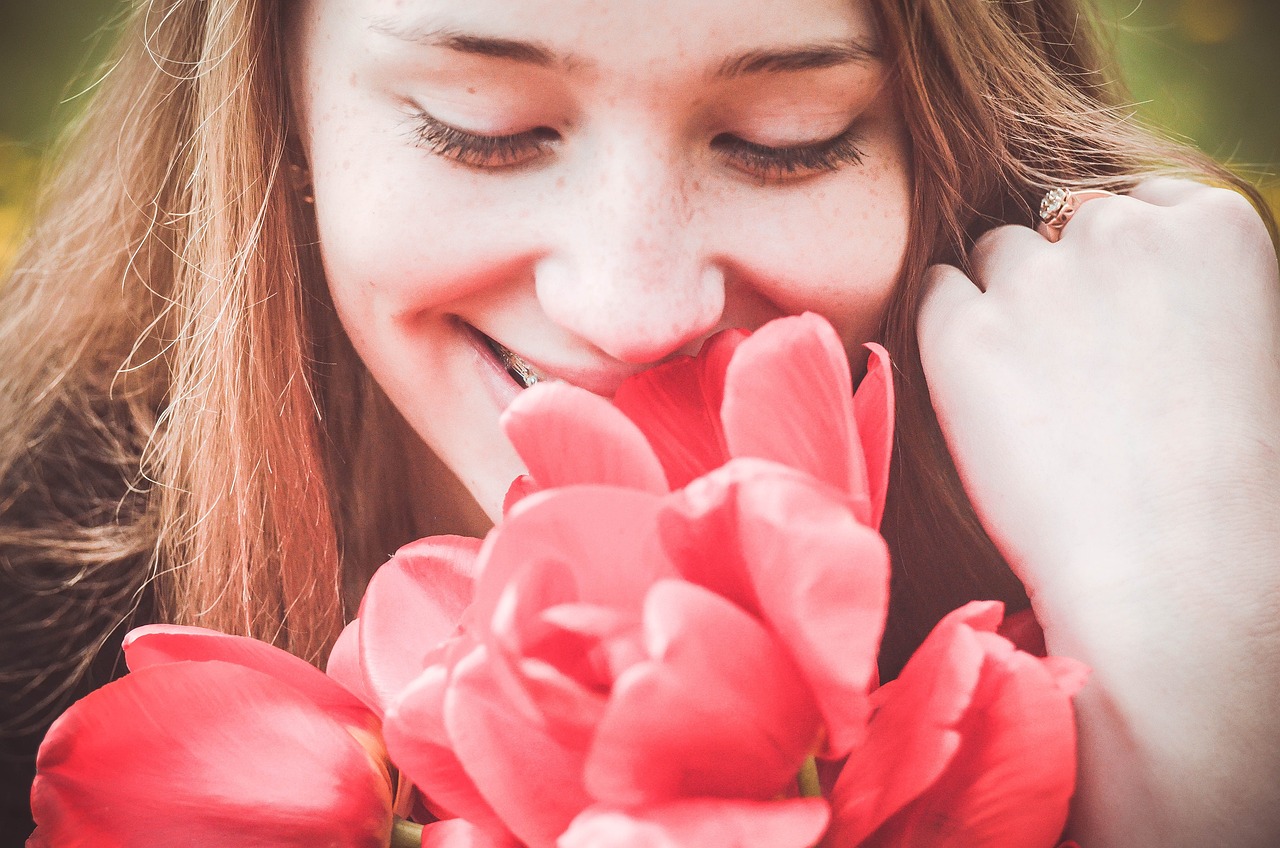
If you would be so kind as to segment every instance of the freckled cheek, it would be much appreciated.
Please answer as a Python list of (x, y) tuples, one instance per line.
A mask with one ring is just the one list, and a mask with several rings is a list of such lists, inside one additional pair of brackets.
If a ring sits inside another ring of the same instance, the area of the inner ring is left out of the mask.
[(416, 163), (387, 158), (378, 163), (358, 162), (346, 170), (340, 167), (319, 177), (316, 209), (323, 255), (335, 299), (344, 301), (348, 312), (360, 311), (367, 314), (394, 313), (425, 296), (424, 287), (439, 285), (457, 253), (456, 237), (457, 216), (450, 211), (451, 201), (414, 173)]
[(896, 172), (864, 174), (846, 184), (837, 183), (814, 189), (773, 208), (762, 209), (741, 219), (747, 224), (738, 231), (739, 256), (752, 284), (785, 312), (815, 311), (832, 321), (848, 344), (857, 344), (869, 338), (881, 316), (898, 277), (904, 256), (909, 212), (905, 179)]
[(868, 164), (856, 191), (852, 191), (824, 208), (812, 231), (827, 233), (828, 251), (815, 254), (827, 257), (830, 264), (825, 276), (838, 281), (845, 294), (846, 310), (856, 307), (859, 312), (874, 309), (876, 321), (897, 280), (904, 260), (910, 217), (909, 181), (903, 166), (895, 157)]
[[(329, 213), (318, 207), (320, 240), (326, 274), (333, 299), (344, 317), (364, 321), (377, 319), (384, 313), (392, 312), (400, 290), (408, 286), (413, 274), (405, 259), (403, 246), (408, 240), (368, 225), (368, 218), (355, 209), (334, 198)], [(318, 196), (318, 206), (325, 202)]]

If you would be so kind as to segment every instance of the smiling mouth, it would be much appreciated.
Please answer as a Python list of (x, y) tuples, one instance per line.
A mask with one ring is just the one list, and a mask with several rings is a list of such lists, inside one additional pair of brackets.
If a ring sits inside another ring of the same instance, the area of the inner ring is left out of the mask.
[(477, 331), (484, 342), (495, 354), (513, 380), (523, 388), (529, 388), (545, 379), (527, 362), (517, 354), (486, 335)]

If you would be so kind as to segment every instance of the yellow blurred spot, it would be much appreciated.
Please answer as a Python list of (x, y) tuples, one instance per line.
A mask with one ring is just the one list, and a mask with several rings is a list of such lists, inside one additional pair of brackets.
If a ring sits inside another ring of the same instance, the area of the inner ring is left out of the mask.
[(0, 276), (8, 269), (18, 248), (18, 240), (26, 223), (24, 217), (31, 195), (35, 188), (38, 159), (15, 142), (4, 136), (0, 136)]
[(22, 226), (18, 209), (11, 206), (0, 206), (0, 275), (6, 271), (16, 252), (19, 233)]
[(1260, 187), (1260, 192), (1275, 216), (1280, 220), (1280, 182), (1274, 182)]
[(1229, 40), (1240, 31), (1246, 12), (1245, 0), (1182, 0), (1178, 9), (1177, 21), (1185, 37), (1191, 42), (1201, 44), (1220, 44)]

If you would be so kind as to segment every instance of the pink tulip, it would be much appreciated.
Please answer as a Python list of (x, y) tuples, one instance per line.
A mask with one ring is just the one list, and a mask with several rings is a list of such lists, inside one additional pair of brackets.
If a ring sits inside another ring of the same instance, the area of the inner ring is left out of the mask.
[[(734, 816), (761, 816), (760, 834), (779, 812), (766, 801), (790, 790), (802, 761), (817, 750), (840, 753), (862, 739), (887, 597), (888, 552), (870, 525), (878, 522), (887, 477), (893, 397), (887, 361), (877, 350), (858, 402), (853, 401), (843, 349), (828, 325), (813, 315), (775, 321), (747, 340), (740, 331), (720, 335), (699, 356), (660, 366), (623, 386), (617, 405), (568, 385), (552, 384), (524, 393), (503, 422), (534, 474), (514, 491), (508, 519), (481, 546), (459, 539), (432, 539), (405, 548), (373, 578), (357, 621), (348, 627), (330, 659), (330, 671), (386, 718), (386, 736), (395, 761), (441, 818), (462, 817), (490, 837), (548, 846), (587, 809), (641, 814), (678, 801), (751, 802)], [(759, 417), (751, 407), (759, 402), (784, 406), (792, 415)], [(834, 386), (830, 392), (797, 391), (806, 384)]]
[[(666, 543), (686, 546), (681, 573), (729, 596), (777, 629), (816, 688), (827, 721), (826, 756), (840, 757), (857, 741), (866, 720), (866, 691), (874, 684), (876, 655), (887, 606), (887, 568), (850, 568), (828, 556), (814, 556), (804, 547), (849, 544), (829, 538), (832, 524), (825, 519), (806, 520), (806, 511), (793, 506), (795, 531), (786, 535), (792, 555), (726, 568), (704, 548), (722, 548), (739, 527), (714, 527), (716, 517), (733, 517), (734, 510), (702, 505), (731, 490), (722, 484), (699, 485), (695, 479), (740, 458), (755, 457), (785, 465), (844, 494), (854, 517), (865, 526), (878, 527), (882, 515), (892, 449), (893, 385), (887, 353), (872, 344), (867, 375), (854, 395), (845, 351), (830, 324), (813, 313), (772, 320), (749, 338), (743, 331), (725, 331), (707, 342), (697, 357), (681, 357), (644, 372), (623, 384), (612, 403), (570, 385), (552, 384), (523, 394), (507, 411), (503, 426), (530, 468), (530, 477), (513, 487), (508, 506), (538, 488), (582, 484), (618, 485), (656, 493), (684, 486), (683, 507), (691, 519), (681, 525), (685, 540), (674, 540), (668, 527)], [(767, 590), (756, 595), (724, 586), (725, 578), (765, 566), (775, 572), (752, 577)], [(868, 532), (859, 541), (858, 561), (888, 561), (881, 538)]]
[(39, 752), (31, 805), (38, 826), (28, 846), (115, 848), (174, 845), (226, 848), (246, 846), (387, 846), (392, 826), (392, 789), (376, 718), (360, 701), (306, 662), (261, 642), (194, 628), (156, 626), (137, 629), (126, 638), (125, 651), (132, 673), (76, 702), (51, 728)]
[(558, 842), (559, 848), (686, 848), (690, 846), (715, 846), (719, 848), (808, 848), (816, 843), (826, 826), (829, 816), (827, 805), (818, 799), (804, 798), (783, 801), (761, 802), (708, 799), (674, 802), (637, 811), (594, 808), (579, 816)]
[[(479, 540), (461, 537), (430, 537), (404, 546), (374, 574), (362, 600), (359, 615), (344, 630), (329, 657), (328, 674), (361, 696), (380, 717), (418, 677), (443, 674), (447, 660), (461, 640), (456, 630), (463, 613), (472, 600)], [(430, 749), (419, 765), (419, 774), (435, 791), (425, 800), (431, 813), (442, 819), (462, 818), (493, 838), (502, 839), (509, 832), (478, 792), (457, 759), (441, 723), (419, 715), (414, 725), (420, 752)], [(465, 833), (467, 838), (478, 838), (472, 831), (453, 824), (448, 833)], [(431, 836), (424, 833), (424, 844)]]
[(845, 351), (830, 323), (810, 313), (771, 321), (749, 337), (742, 331), (726, 331), (709, 340), (697, 357), (678, 357), (639, 374), (621, 385), (612, 403), (566, 384), (550, 384), (522, 394), (507, 410), (502, 425), (531, 472), (508, 496), (508, 506), (538, 489), (582, 483), (626, 486), (656, 493), (675, 489), (739, 456), (771, 460), (811, 475), (845, 493), (860, 522), (879, 527), (888, 481), (893, 429), (893, 384), (888, 356), (879, 345), (869, 344), (868, 372), (854, 395)]
[[(1070, 700), (1085, 678), (1079, 663), (1024, 654), (999, 634), (999, 604), (971, 604), (944, 619), (895, 681), (876, 690), (876, 655), (888, 605), (889, 553), (879, 533), (892, 447), (893, 394), (889, 359), (872, 344), (868, 375), (853, 395), (844, 350), (828, 323), (808, 314), (771, 322), (755, 334), (723, 332), (698, 354), (660, 365), (623, 384), (613, 402), (556, 382), (527, 391), (509, 409), (503, 424), (532, 473), (510, 489), (504, 522), (483, 541), (439, 536), (405, 546), (373, 577), (357, 618), (341, 634), (325, 674), (265, 644), (190, 628), (144, 627), (125, 640), (131, 674), (77, 704), (55, 725), (42, 749), (33, 800), (39, 826), (29, 845), (387, 845), (393, 822), (387, 752), (434, 820), (409, 838), (427, 848), (681, 848), (711, 844), (740, 848), (842, 848), (898, 844), (1052, 846), (1061, 832), (1074, 779), (1074, 736)], [(1039, 629), (1026, 621), (1005, 626), (1034, 642)], [(807, 797), (818, 783), (831, 798)]]
[(481, 540), (455, 536), (433, 536), (405, 545), (375, 573), (362, 600), (358, 616), (344, 630), (329, 656), (327, 674), (363, 699), (380, 718), (391, 701), (426, 667), (426, 656), (453, 635), (463, 613), (472, 600), (475, 562)]
[[(761, 802), (738, 810), (738, 816), (778, 814), (766, 801), (791, 792), (803, 761), (837, 737), (852, 746), (865, 730), (874, 659), (885, 607), (888, 566), (883, 540), (854, 517), (843, 494), (803, 473), (763, 460), (739, 459), (669, 495), (608, 486), (573, 486), (532, 495), (489, 536), (477, 557), (475, 595), (455, 637), (433, 653), (433, 661), (387, 710), (385, 732), (391, 756), (438, 811), (461, 815), (501, 836), (500, 825), (528, 846), (551, 845), (581, 814), (594, 809), (624, 810), (639, 816), (677, 800), (716, 799)], [(377, 599), (365, 601), (360, 634), (380, 627), (363, 619), (383, 606)], [(370, 596), (396, 584), (390, 580), (371, 584)]]
[(1057, 845), (1064, 826), (1075, 781), (1075, 734), (1071, 698), (1083, 684), (1088, 672), (1080, 663), (1064, 658), (1038, 658), (1020, 651), (995, 632), (1002, 615), (998, 602), (973, 602), (945, 617), (909, 661), (899, 678), (874, 693), (877, 708), (864, 743), (851, 753), (832, 794), (834, 824), (824, 844), (833, 848), (911, 845), (1028, 848)]
[[(879, 533), (892, 441), (892, 382), (887, 357), (876, 347), (857, 395), (851, 395), (845, 354), (829, 325), (812, 315), (773, 321), (750, 338), (734, 331), (714, 338), (698, 357), (667, 362), (624, 384), (613, 403), (566, 384), (543, 384), (516, 399), (503, 423), (532, 473), (511, 488), (504, 522), (479, 545), (454, 539), (428, 540), (405, 549), (373, 579), (358, 621), (345, 634), (329, 666), (384, 716), (388, 750), (437, 816), (434, 833), (479, 844), (542, 846), (730, 846), (780, 848), (822, 845), (937, 844), (1051, 844), (1061, 829), (1075, 772), (1070, 697), (1084, 678), (1079, 664), (1023, 654), (993, 631), (1001, 616), (996, 605), (972, 605), (945, 619), (896, 681), (876, 691), (876, 656), (888, 603), (888, 552)], [(832, 800), (797, 797), (797, 771), (815, 754)], [(959, 834), (938, 831), (937, 821), (962, 821)]]

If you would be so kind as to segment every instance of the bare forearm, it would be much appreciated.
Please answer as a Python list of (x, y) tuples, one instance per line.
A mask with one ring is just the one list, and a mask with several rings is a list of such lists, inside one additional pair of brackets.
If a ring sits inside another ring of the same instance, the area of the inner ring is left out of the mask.
[[(1280, 843), (1280, 684), (1280, 605), (1277, 600), (1279, 538), (1266, 545), (1259, 537), (1260, 556), (1244, 570), (1263, 572), (1240, 578), (1255, 588), (1257, 604), (1241, 605), (1206, 585), (1177, 594), (1174, 601), (1126, 620), (1122, 609), (1111, 612), (1108, 620), (1080, 621), (1067, 638), (1048, 634), (1050, 651), (1085, 659), (1094, 669), (1090, 682), (1077, 697), (1080, 768), (1072, 819), (1072, 834), (1083, 846), (1273, 846)], [(1201, 558), (1194, 572), (1173, 562), (1161, 563), (1171, 575), (1221, 573), (1242, 565), (1238, 558), (1229, 564), (1221, 553)]]

